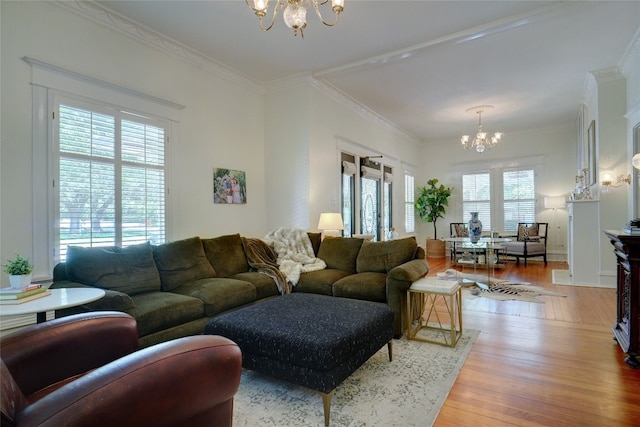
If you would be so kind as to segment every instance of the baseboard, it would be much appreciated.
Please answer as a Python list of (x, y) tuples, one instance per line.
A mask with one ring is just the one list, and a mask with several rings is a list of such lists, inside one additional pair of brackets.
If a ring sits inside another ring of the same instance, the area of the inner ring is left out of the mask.
[(580, 286), (585, 287), (616, 288), (615, 279), (612, 283), (609, 276), (599, 276), (600, 283), (596, 284), (576, 283), (573, 282), (573, 278), (571, 275), (569, 270), (552, 269), (552, 283), (555, 285)]

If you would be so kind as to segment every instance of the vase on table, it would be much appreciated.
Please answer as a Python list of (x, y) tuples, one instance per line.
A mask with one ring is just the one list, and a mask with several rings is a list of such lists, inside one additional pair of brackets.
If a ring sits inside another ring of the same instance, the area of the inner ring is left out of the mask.
[(471, 243), (477, 243), (481, 237), (482, 231), (482, 222), (478, 218), (478, 212), (471, 212), (471, 218), (468, 223), (469, 236)]

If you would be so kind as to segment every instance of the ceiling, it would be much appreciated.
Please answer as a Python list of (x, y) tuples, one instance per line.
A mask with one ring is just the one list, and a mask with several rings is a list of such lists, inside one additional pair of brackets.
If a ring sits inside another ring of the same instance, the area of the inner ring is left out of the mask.
[[(295, 37), (279, 15), (271, 31), (261, 32), (254, 12), (241, 0), (224, 1), (117, 1), (95, 2), (198, 52), (202, 55), (261, 85), (271, 85), (293, 77), (309, 75), (330, 85), (383, 118), (413, 138), (422, 141), (459, 141), (460, 134), (476, 132), (477, 114), (466, 109), (479, 105), (494, 105), (482, 115), (485, 131), (504, 131), (506, 141), (510, 132), (574, 124), (584, 96), (589, 73), (619, 66), (640, 28), (640, 1), (551, 2), (547, 1), (379, 1), (345, 0), (345, 8), (336, 27), (323, 26), (313, 11), (309, 10), (304, 37)], [(334, 18), (328, 7), (323, 15), (329, 22)]]

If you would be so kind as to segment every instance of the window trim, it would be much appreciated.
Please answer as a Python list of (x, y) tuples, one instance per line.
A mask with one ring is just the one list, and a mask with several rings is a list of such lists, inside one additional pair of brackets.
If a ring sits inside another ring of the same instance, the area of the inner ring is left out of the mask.
[(55, 208), (51, 190), (53, 171), (53, 160), (51, 155), (53, 148), (53, 126), (51, 118), (54, 110), (53, 94), (60, 94), (87, 101), (91, 101), (109, 105), (146, 116), (168, 121), (168, 140), (165, 152), (166, 218), (166, 239), (171, 241), (175, 208), (170, 189), (173, 183), (172, 165), (173, 149), (178, 138), (179, 130), (177, 114), (184, 106), (154, 97), (39, 61), (28, 58), (24, 58), (32, 67), (32, 159), (33, 163), (32, 182), (32, 238), (34, 273), (34, 280), (51, 280), (55, 263), (53, 238), (55, 231), (50, 219)]

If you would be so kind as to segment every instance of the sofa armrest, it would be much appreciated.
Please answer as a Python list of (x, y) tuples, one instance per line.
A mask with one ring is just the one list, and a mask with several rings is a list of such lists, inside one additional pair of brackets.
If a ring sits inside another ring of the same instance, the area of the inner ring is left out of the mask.
[(387, 273), (387, 278), (397, 281), (409, 282), (409, 288), (411, 283), (422, 277), (428, 272), (429, 268), (428, 264), (425, 259), (414, 259), (398, 266), (394, 268)]
[[(102, 289), (106, 292), (103, 297), (95, 301), (67, 309), (56, 311), (56, 317), (61, 317), (79, 313), (98, 311), (118, 311), (126, 313), (134, 317), (136, 316), (135, 307), (135, 303), (130, 296), (122, 292), (106, 289)], [(50, 289), (65, 288), (96, 288), (92, 286), (80, 283), (66, 280), (64, 281), (55, 281), (50, 287)]]
[(242, 359), (239, 347), (232, 341), (219, 336), (204, 335), (182, 338), (146, 348), (101, 367), (53, 392), (46, 397), (30, 405), (20, 414), (19, 424), (30, 425), (102, 426), (127, 425), (218, 426), (232, 426), (233, 399), (240, 382)]
[(37, 391), (74, 376), (96, 368), (137, 350), (138, 346), (136, 320), (124, 313), (103, 311), (72, 316), (30, 326), (0, 339), (0, 356), (22, 391), (27, 396)]
[(394, 268), (387, 273), (386, 286), (386, 291), (387, 303), (394, 312), (394, 337), (399, 338), (403, 333), (402, 316), (404, 312), (403, 308), (406, 303), (406, 292), (411, 286), (413, 282), (426, 275), (429, 269), (428, 262), (424, 259), (414, 259), (398, 266)]

